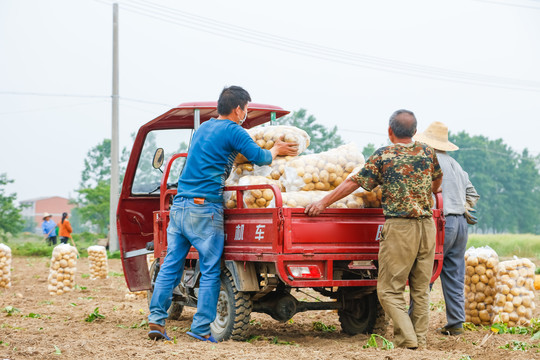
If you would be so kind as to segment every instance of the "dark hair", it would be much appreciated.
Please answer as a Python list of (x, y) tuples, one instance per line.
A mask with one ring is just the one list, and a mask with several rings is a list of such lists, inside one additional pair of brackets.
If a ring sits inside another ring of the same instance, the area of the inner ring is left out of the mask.
[(239, 106), (243, 109), (247, 103), (251, 100), (250, 96), (248, 92), (242, 88), (238, 86), (231, 86), (223, 89), (219, 97), (217, 107), (218, 114), (226, 116), (230, 114), (235, 108)]
[[(403, 109), (401, 109), (394, 112), (391, 116), (389, 122), (390, 127), (396, 137), (401, 138), (409, 138), (413, 137), (417, 129), (417, 121), (413, 112)], [(404, 113), (413, 116), (414, 121), (409, 123), (399, 119), (397, 119), (398, 115), (402, 114)]]
[(67, 218), (68, 214), (67, 212), (63, 212), (62, 214), (62, 218), (61, 223), (63, 224), (65, 219)]

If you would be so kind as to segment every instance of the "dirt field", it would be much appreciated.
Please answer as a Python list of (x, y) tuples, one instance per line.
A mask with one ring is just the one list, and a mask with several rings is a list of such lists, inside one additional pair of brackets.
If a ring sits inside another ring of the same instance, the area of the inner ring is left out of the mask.
[[(440, 283), (436, 283), (432, 296), (433, 309), (431, 313), (427, 350), (397, 350), (363, 349), (368, 339), (367, 335), (348, 336), (341, 333), (337, 314), (332, 311), (315, 311), (297, 314), (289, 323), (278, 323), (265, 314), (252, 314), (251, 342), (241, 342), (229, 341), (217, 344), (200, 343), (186, 335), (194, 312), (188, 308), (179, 321), (170, 321), (167, 326), (168, 335), (176, 338), (175, 343), (153, 342), (146, 337), (147, 329), (143, 322), (148, 314), (146, 298), (126, 299), (127, 290), (119, 260), (109, 260), (111, 275), (107, 280), (91, 280), (82, 274), (89, 274), (88, 259), (78, 259), (76, 276), (78, 287), (75, 291), (59, 296), (50, 296), (47, 290), (48, 258), (13, 258), (12, 288), (0, 291), (0, 310), (12, 305), (21, 311), (10, 316), (4, 311), (0, 313), (0, 359), (205, 359), (389, 359), (540, 359), (539, 348), (526, 351), (514, 351), (498, 348), (514, 340), (533, 343), (528, 335), (489, 335), (490, 331), (467, 331), (463, 336), (453, 337), (439, 335), (433, 330), (445, 324), (445, 318)], [(317, 320), (328, 326), (335, 325), (335, 332), (320, 332), (313, 330), (313, 324)], [(90, 322), (84, 320), (96, 307), (105, 318)], [(385, 337), (392, 340), (390, 327)], [(538, 306), (534, 317), (540, 317)], [(490, 337), (481, 345), (486, 336)], [(300, 299), (306, 295), (298, 294)]]

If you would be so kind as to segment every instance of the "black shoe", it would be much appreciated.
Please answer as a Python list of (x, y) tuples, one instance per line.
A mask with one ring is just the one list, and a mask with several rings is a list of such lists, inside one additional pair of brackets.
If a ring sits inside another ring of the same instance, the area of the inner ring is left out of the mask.
[(461, 335), (465, 332), (464, 331), (463, 327), (449, 327), (445, 326), (441, 328), (436, 329), (438, 330), (436, 331), (444, 335), (450, 335), (452, 336)]

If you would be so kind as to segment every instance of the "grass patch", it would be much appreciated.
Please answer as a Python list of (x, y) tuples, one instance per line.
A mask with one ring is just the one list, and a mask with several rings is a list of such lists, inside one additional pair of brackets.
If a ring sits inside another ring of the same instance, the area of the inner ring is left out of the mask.
[(53, 247), (46, 244), (44, 240), (41, 242), (21, 242), (23, 243), (15, 242), (11, 242), (10, 244), (12, 251), (13, 256), (28, 256), (47, 257), (51, 257)]
[(519, 257), (533, 258), (540, 258), (540, 235), (526, 234), (469, 234), (469, 238), (467, 248), (472, 246), (477, 247), (488, 246), (495, 250), (499, 256), (508, 257), (515, 255)]
[[(7, 242), (11, 249), (14, 256), (41, 257), (51, 257), (54, 246), (48, 246), (42, 235), (26, 233), (22, 233), (20, 234), (9, 238)], [(88, 255), (86, 249), (90, 246), (97, 244), (98, 240), (105, 237), (103, 234), (94, 234), (86, 232), (79, 234), (73, 234), (73, 239), (79, 251), (80, 257), (87, 257)], [(120, 252), (118, 251), (109, 255), (109, 258), (120, 258)], [(67, 243), (71, 245), (71, 241)]]

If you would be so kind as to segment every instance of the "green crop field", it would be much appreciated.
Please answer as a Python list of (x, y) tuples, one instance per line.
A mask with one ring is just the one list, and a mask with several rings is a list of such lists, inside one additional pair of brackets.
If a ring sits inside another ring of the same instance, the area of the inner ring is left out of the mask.
[(509, 257), (514, 256), (540, 259), (540, 235), (524, 234), (487, 234), (483, 235), (477, 234), (470, 234), (467, 246), (468, 248), (472, 246), (477, 247), (488, 246), (495, 250), (500, 257)]

